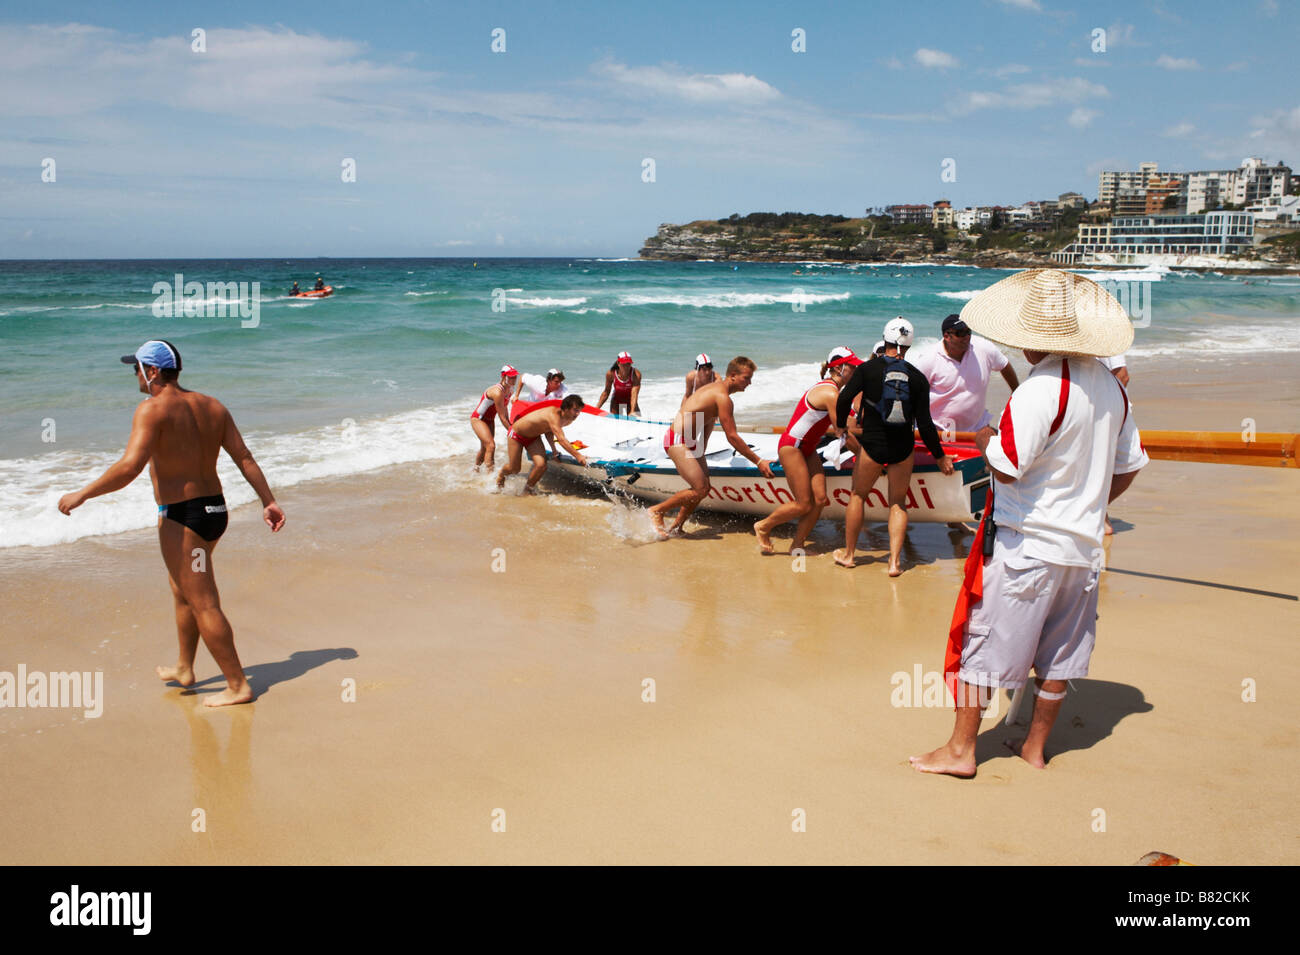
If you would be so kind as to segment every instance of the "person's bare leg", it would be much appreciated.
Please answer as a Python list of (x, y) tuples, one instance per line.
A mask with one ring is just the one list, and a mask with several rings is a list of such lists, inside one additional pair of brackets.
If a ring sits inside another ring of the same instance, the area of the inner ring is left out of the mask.
[[(649, 508), (648, 512), (657, 533), (662, 537), (672, 532), (679, 531), (695, 508), (707, 495), (710, 486), (708, 475), (703, 462), (682, 445), (673, 445), (667, 452), (679, 474), (688, 483), (688, 488)], [(672, 527), (667, 532), (664, 528), (664, 515), (674, 508), (680, 509)]]
[(816, 470), (811, 474), (809, 483), (812, 494), (811, 507), (797, 525), (791, 545), (792, 552), (797, 549), (804, 550), (807, 538), (819, 520), (822, 509), (830, 503), (826, 493), (826, 480), (819, 461), (812, 462)]
[(174, 667), (156, 666), (156, 673), (164, 682), (175, 682), (184, 687), (192, 685), (195, 681), (193, 666), (200, 636), (197, 622), (176, 581), (169, 573), (169, 582), (173, 596), (178, 638), (178, 654), (177, 663)]
[(833, 556), (837, 564), (850, 568), (854, 566), (857, 543), (864, 517), (865, 497), (870, 491), (881, 474), (882, 468), (864, 452), (859, 455), (855, 464), (851, 497), (846, 507), (845, 532), (845, 547), (843, 551), (836, 551)]
[[(1046, 764), (1045, 751), (1045, 744), (1063, 703), (1063, 699), (1046, 699), (1042, 696), (1036, 696), (1029, 731), (1024, 739), (1007, 741), (1007, 747), (1035, 768), (1044, 768)], [(1058, 680), (1039, 680), (1035, 680), (1040, 690), (1046, 693), (1063, 694), (1066, 690), (1067, 682)]]
[[(219, 595), (215, 581), (212, 552), (216, 544), (206, 542), (190, 529), (176, 522), (165, 519), (159, 524), (160, 543), (169, 574), (177, 581), (184, 599), (191, 610), (202, 640), (227, 680), (227, 689), (205, 700), (206, 706), (218, 706), (249, 702), (253, 699), (253, 692), (246, 678), (235, 648), (232, 629), (220, 606)], [(194, 553), (201, 550), (201, 556)]]
[(476, 457), (475, 469), (478, 470), (486, 463), (488, 469), (492, 471), (494, 464), (494, 453), (495, 449), (494, 434), (494, 427), (481, 419), (475, 418), (471, 420), (471, 427), (480, 441), (480, 448)]
[(890, 558), (888, 571), (889, 577), (899, 577), (902, 572), (900, 560), (902, 546), (907, 533), (908, 519), (905, 503), (913, 467), (913, 458), (909, 457), (902, 462), (890, 465), (887, 473), (890, 506), (889, 517)]
[(764, 554), (772, 554), (774, 549), (771, 540), (771, 530), (791, 520), (802, 520), (812, 507), (812, 492), (807, 465), (803, 454), (792, 446), (779, 449), (778, 457), (786, 476), (787, 482), (795, 500), (778, 505), (770, 515), (754, 523), (754, 531), (758, 540), (760, 552)]
[(539, 438), (536, 443), (530, 443), (528, 451), (532, 464), (531, 470), (524, 489), (524, 493), (529, 494), (535, 493), (536, 486), (547, 470), (547, 461), (546, 454)]
[(909, 762), (915, 770), (925, 773), (945, 774), (966, 778), (974, 776), (976, 771), (975, 746), (982, 712), (993, 690), (972, 685), (959, 680), (957, 684), (957, 706), (954, 727), (948, 742), (934, 750), (922, 755), (909, 757)]
[(500, 489), (504, 487), (506, 477), (518, 473), (522, 466), (522, 457), (524, 449), (519, 443), (512, 438), (508, 438), (508, 448), (507, 461), (497, 476), (496, 487)]

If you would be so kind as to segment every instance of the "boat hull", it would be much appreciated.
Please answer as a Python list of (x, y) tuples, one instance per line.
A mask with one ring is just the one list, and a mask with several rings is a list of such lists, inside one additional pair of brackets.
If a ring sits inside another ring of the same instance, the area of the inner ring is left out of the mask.
[[(565, 431), (570, 441), (580, 441), (589, 466), (581, 467), (572, 457), (562, 452), (551, 460), (551, 469), (573, 480), (589, 482), (652, 504), (662, 501), (687, 487), (668, 458), (656, 446), (656, 437), (661, 438), (668, 424), (593, 414), (590, 410)], [(905, 503), (911, 520), (925, 522), (967, 522), (978, 519), (984, 506), (990, 479), (983, 457), (972, 444), (944, 443), (945, 450), (954, 461), (954, 474), (944, 476), (919, 442)], [(773, 461), (774, 478), (766, 478), (745, 459), (735, 454), (723, 436), (715, 431), (706, 456), (710, 475), (710, 490), (699, 508), (716, 512), (764, 516), (794, 497), (776, 460), (776, 435), (741, 432), (741, 436), (762, 457)], [(832, 450), (827, 455), (839, 465), (834, 467), (823, 458), (829, 504), (822, 512), (822, 519), (843, 519), (852, 491), (852, 457)], [(866, 496), (864, 517), (871, 522), (888, 519), (887, 478), (883, 475)]]

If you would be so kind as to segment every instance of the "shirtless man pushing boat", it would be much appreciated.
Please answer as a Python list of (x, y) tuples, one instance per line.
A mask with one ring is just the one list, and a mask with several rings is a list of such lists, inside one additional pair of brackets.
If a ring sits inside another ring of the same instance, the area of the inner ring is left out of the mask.
[(187, 687), (195, 683), (193, 666), (200, 637), (227, 679), (227, 688), (204, 701), (208, 707), (251, 702), (253, 695), (234, 646), (232, 627), (221, 609), (211, 554), (227, 525), (227, 510), (215, 464), (222, 448), (229, 454), (261, 500), (264, 520), (274, 533), (284, 526), (285, 516), (227, 409), (216, 399), (178, 386), (182, 360), (174, 346), (164, 340), (151, 340), (121, 361), (133, 365), (141, 391), (150, 397), (137, 406), (128, 443), (121, 459), (83, 489), (61, 496), (57, 508), (66, 515), (89, 499), (127, 487), (148, 463), (159, 512), (159, 539), (174, 599), (179, 646), (177, 666), (155, 668), (160, 679)]
[(571, 454), (580, 465), (585, 467), (587, 462), (584, 456), (569, 443), (562, 429), (573, 423), (582, 412), (584, 401), (580, 396), (570, 394), (557, 406), (551, 406), (530, 411), (516, 419), (508, 434), (508, 461), (498, 474), (496, 485), (498, 489), (503, 488), (507, 476), (517, 473), (521, 470), (523, 452), (527, 451), (532, 461), (532, 467), (524, 489), (524, 493), (532, 493), (547, 469), (547, 458), (542, 439), (545, 434)]
[[(724, 377), (704, 385), (685, 398), (664, 439), (664, 449), (689, 487), (649, 509), (651, 519), (660, 537), (679, 532), (689, 516), (710, 491), (710, 481), (705, 456), (715, 420), (720, 423), (729, 441), (739, 454), (753, 463), (766, 478), (774, 477), (769, 461), (761, 459), (738, 434), (734, 421), (732, 394), (745, 390), (750, 384), (757, 365), (742, 355), (730, 361)], [(664, 530), (664, 515), (674, 508), (680, 508), (678, 515), (669, 531)]]

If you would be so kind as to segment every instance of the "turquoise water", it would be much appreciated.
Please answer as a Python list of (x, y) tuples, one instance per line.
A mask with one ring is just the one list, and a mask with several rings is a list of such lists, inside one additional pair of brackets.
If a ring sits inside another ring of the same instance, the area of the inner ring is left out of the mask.
[[(648, 416), (671, 415), (696, 352), (706, 351), (720, 364), (741, 353), (759, 363), (754, 386), (736, 402), (740, 421), (781, 419), (832, 346), (845, 344), (865, 353), (890, 317), (901, 314), (916, 322), (920, 342), (937, 338), (940, 320), (1006, 272), (963, 267), (692, 263), (603, 260), (332, 259), (310, 260), (0, 262), (0, 546), (55, 543), (149, 524), (147, 479), (110, 498), (90, 502), (70, 521), (52, 510), (59, 495), (93, 477), (120, 454), (139, 395), (130, 369), (116, 360), (149, 338), (166, 337), (183, 353), (183, 384), (224, 400), (277, 486), (468, 452), (475, 445), (464, 418), (503, 362), (534, 373), (561, 366), (573, 386), (593, 404), (614, 355), (628, 349), (644, 375), (642, 407)], [(1159, 269), (1097, 277), (1133, 281), (1130, 310), (1144, 315), (1129, 362), (1206, 362), (1246, 356), (1258, 350), (1300, 352), (1300, 278), (1199, 275)], [(233, 294), (203, 294), (205, 315), (156, 305), (155, 283), (172, 283), (179, 272), (185, 281), (250, 283), (241, 314)], [(286, 297), (294, 279), (309, 289), (319, 274), (336, 290), (330, 298), (305, 302)], [(250, 289), (260, 282), (255, 312)]]

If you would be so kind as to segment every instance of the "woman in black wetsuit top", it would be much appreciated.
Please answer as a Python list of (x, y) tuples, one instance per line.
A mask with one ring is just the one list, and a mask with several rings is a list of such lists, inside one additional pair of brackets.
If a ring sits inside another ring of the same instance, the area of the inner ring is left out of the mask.
[[(850, 418), (853, 401), (858, 394), (862, 395), (858, 417), (862, 450), (854, 464), (852, 495), (846, 507), (845, 548), (833, 554), (838, 565), (854, 567), (856, 546), (860, 533), (866, 497), (884, 472), (888, 481), (890, 556), (888, 573), (892, 578), (901, 575), (900, 554), (907, 527), (905, 503), (912, 472), (915, 446), (914, 425), (944, 475), (952, 474), (953, 466), (942, 447), (929, 410), (929, 384), (923, 374), (902, 359), (913, 340), (913, 327), (900, 316), (887, 323), (884, 333), (885, 353), (860, 365), (839, 394), (836, 409), (836, 425), (844, 429)], [(876, 406), (885, 391), (886, 374), (906, 374), (907, 403), (895, 411), (901, 419), (898, 423), (887, 423)]]

